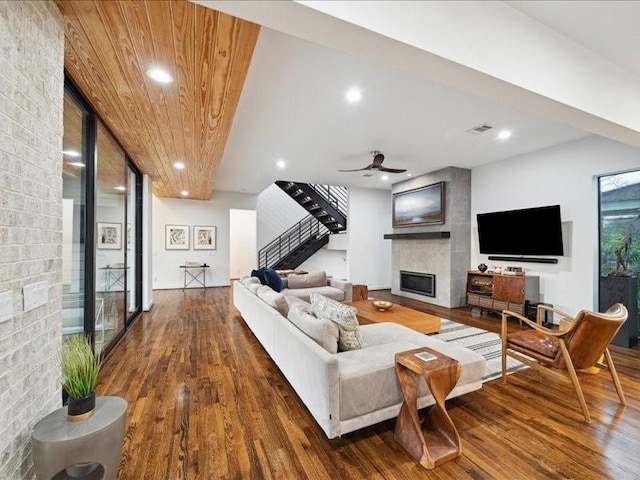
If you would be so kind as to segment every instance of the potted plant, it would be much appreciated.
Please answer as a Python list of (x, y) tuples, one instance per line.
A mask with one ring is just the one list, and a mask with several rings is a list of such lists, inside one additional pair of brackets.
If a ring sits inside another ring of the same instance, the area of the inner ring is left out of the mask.
[(67, 413), (69, 421), (82, 421), (92, 416), (95, 408), (95, 390), (102, 359), (100, 354), (94, 353), (90, 337), (84, 334), (72, 336), (65, 341), (60, 352), (60, 363), (63, 380), (63, 389), (68, 395)]

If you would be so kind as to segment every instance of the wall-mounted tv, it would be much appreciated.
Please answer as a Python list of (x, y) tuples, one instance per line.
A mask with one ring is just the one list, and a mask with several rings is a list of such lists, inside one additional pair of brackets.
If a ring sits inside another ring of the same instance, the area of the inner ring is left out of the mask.
[(560, 205), (478, 214), (477, 219), (480, 253), (487, 254), (520, 255), (564, 255), (560, 209)]

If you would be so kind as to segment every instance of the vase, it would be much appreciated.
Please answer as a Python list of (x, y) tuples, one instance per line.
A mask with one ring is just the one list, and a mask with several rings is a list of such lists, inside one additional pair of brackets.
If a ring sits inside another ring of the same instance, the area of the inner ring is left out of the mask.
[(95, 410), (96, 396), (94, 391), (92, 393), (83, 398), (79, 398), (69, 397), (67, 405), (67, 420), (73, 422), (77, 422), (85, 420), (91, 417)]

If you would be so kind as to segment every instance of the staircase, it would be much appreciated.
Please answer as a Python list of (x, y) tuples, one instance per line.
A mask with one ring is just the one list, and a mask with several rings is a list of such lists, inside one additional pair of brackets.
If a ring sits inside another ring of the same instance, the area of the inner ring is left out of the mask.
[(346, 187), (324, 185), (285, 181), (275, 181), (276, 185), (279, 187), (320, 222), (332, 233), (339, 233), (347, 230), (347, 206), (348, 196)]
[(329, 235), (346, 231), (347, 225), (347, 210), (348, 194), (347, 187), (333, 186), (286, 181), (275, 181), (277, 186), (309, 212), (309, 215), (283, 233), (258, 252), (258, 261), (259, 267), (267, 267), (280, 270), (295, 269), (329, 242)]
[(259, 267), (267, 267), (280, 270), (294, 269), (301, 264), (329, 242), (329, 232), (328, 228), (312, 215), (309, 215), (286, 231), (259, 251), (258, 256)]

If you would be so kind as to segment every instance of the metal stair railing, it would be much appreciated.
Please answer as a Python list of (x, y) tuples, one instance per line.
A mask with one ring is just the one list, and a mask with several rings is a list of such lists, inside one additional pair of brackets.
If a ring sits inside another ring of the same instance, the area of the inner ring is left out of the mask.
[(311, 188), (319, 195), (322, 197), (346, 218), (347, 216), (348, 194), (347, 187), (339, 186), (316, 184), (307, 184)]
[(274, 265), (281, 261), (285, 257), (290, 254), (307, 241), (312, 238), (316, 238), (329, 233), (329, 229), (313, 216), (309, 215), (288, 229), (282, 234), (264, 247), (258, 253), (258, 261), (259, 267), (266, 267)]

